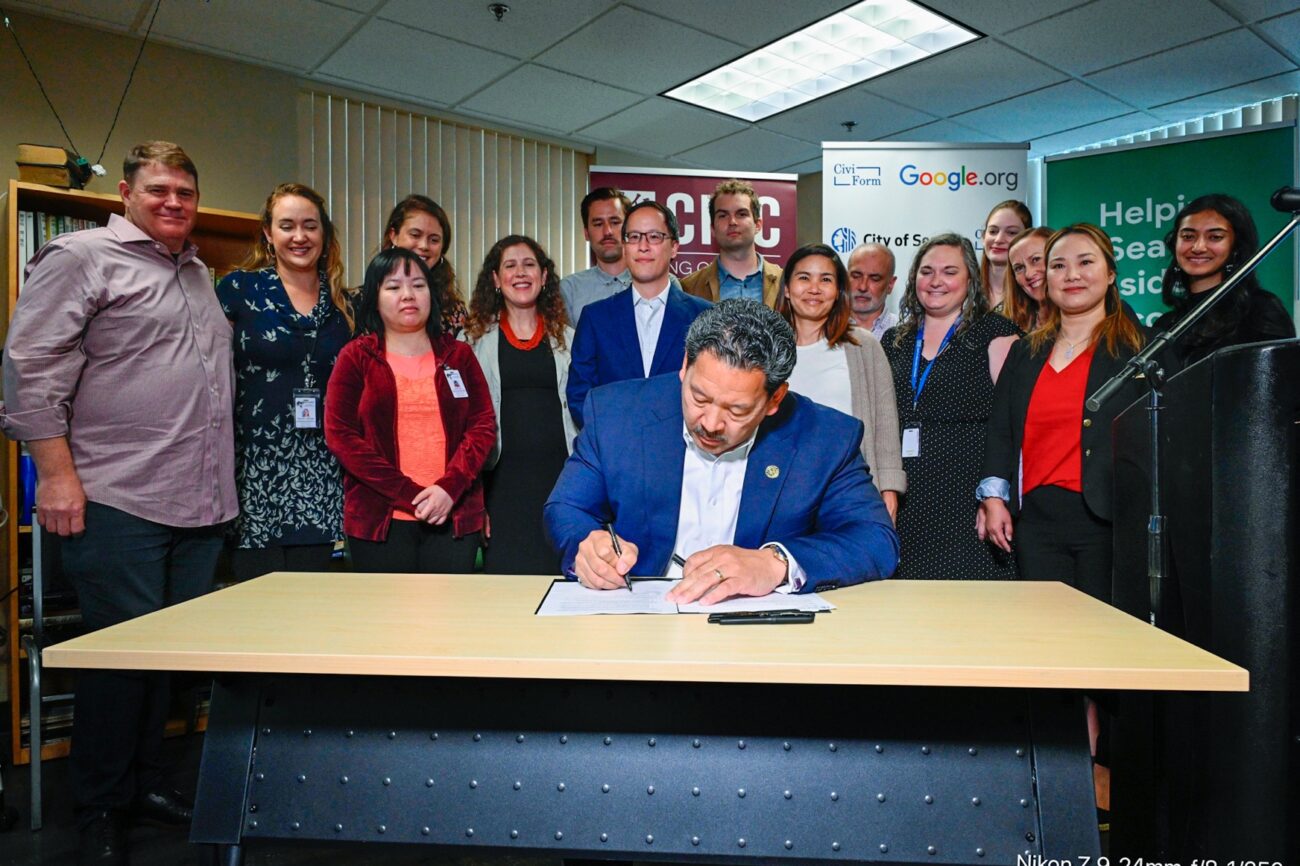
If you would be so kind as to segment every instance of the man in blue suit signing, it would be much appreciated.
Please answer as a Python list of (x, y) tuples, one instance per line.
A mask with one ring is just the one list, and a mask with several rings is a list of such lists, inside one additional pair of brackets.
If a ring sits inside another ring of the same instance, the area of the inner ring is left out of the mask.
[(654, 376), (676, 370), (682, 355), (687, 328), (699, 313), (710, 306), (709, 302), (686, 294), (671, 278), (670, 266), (678, 248), (679, 227), (674, 214), (664, 205), (648, 200), (634, 205), (628, 212), (622, 227), (624, 256), (631, 278), (631, 287), (584, 307), (573, 342), (566, 394), (569, 408), (579, 429), (584, 425), (583, 408), (587, 393), (594, 387), (612, 382)]
[[(858, 448), (864, 430), (860, 421), (788, 391), (787, 379), (796, 359), (794, 332), (781, 316), (757, 301), (731, 299), (703, 312), (689, 329), (680, 373), (622, 382), (592, 390), (585, 407), (586, 424), (544, 509), (547, 531), (562, 556), (564, 573), (596, 589), (622, 589), (629, 575), (682, 577), (669, 600), (715, 602), (729, 597), (822, 590), (890, 576), (897, 564), (900, 543)], [(618, 537), (622, 553), (616, 556), (608, 522)]]

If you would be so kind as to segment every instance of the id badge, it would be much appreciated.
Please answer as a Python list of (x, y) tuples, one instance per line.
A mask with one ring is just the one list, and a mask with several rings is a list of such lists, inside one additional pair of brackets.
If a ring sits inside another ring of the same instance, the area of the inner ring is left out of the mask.
[(316, 429), (320, 427), (320, 415), (321, 393), (318, 389), (294, 389), (292, 406), (295, 429)]
[(444, 371), (446, 377), (451, 391), (454, 397), (460, 399), (468, 398), (468, 393), (461, 376), (458, 370), (447, 367)]
[(902, 433), (901, 456), (905, 458), (910, 457), (918, 457), (920, 454), (920, 430), (919, 426), (913, 426), (909, 427), (905, 427)]

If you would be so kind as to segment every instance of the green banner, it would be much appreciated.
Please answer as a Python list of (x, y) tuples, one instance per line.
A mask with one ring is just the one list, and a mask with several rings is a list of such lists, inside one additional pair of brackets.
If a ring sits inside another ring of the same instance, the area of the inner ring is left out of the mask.
[[(1296, 182), (1295, 125), (1285, 127), (1063, 158), (1046, 162), (1046, 224), (1056, 228), (1076, 222), (1092, 222), (1107, 230), (1115, 246), (1121, 295), (1148, 324), (1166, 309), (1161, 298), (1163, 273), (1172, 255), (1163, 242), (1177, 211), (1188, 201), (1209, 193), (1224, 193), (1238, 198), (1251, 210), (1263, 244), (1285, 225), (1289, 217), (1270, 208), (1269, 199), (1275, 189)], [(1276, 293), (1294, 316), (1295, 276), (1295, 239), (1293, 235), (1270, 255), (1257, 271), (1261, 286)]]

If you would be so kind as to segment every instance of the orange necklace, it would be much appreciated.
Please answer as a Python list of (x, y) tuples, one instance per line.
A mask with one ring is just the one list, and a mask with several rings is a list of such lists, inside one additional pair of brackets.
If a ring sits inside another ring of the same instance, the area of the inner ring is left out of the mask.
[(545, 321), (539, 314), (536, 327), (531, 337), (526, 340), (522, 340), (515, 335), (509, 323), (508, 317), (504, 316), (500, 318), (500, 328), (509, 343), (515, 348), (522, 351), (529, 351), (537, 347), (545, 335)]

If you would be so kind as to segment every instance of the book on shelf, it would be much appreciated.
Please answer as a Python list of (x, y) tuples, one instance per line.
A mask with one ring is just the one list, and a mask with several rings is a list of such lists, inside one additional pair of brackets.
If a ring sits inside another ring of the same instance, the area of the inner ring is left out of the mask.
[(25, 283), (27, 264), (48, 241), (65, 233), (97, 227), (101, 224), (94, 220), (34, 211), (20, 210), (18, 217), (17, 239), (18, 289), (20, 294)]
[(20, 181), (66, 188), (82, 189), (92, 173), (87, 160), (58, 146), (19, 143), (17, 150), (17, 164)]

